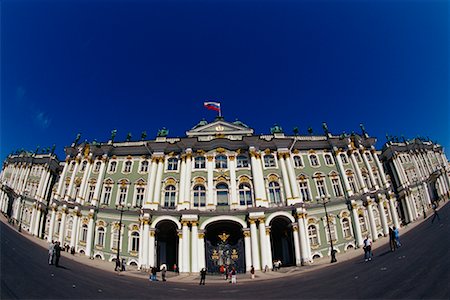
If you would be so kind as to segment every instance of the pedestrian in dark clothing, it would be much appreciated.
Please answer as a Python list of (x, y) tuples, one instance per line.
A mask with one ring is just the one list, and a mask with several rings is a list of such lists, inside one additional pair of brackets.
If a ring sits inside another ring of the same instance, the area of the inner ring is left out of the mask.
[(164, 281), (162, 282), (166, 281), (166, 271), (167, 271), (165, 266), (163, 266), (161, 270), (162, 281)]
[(58, 242), (57, 241), (54, 247), (54, 251), (55, 259), (54, 263), (57, 268), (59, 265), (59, 261), (61, 253), (60, 254), (61, 250), (60, 243)]
[(397, 248), (397, 243), (396, 243), (394, 230), (390, 227), (389, 228), (389, 236), (390, 248), (392, 252), (396, 250)]
[(199, 285), (205, 285), (206, 273), (206, 269), (204, 268), (202, 268), (201, 272), (200, 270), (200, 275), (201, 279)]
[(397, 248), (401, 246), (401, 244), (399, 240), (399, 230), (394, 226), (393, 228), (395, 240)]
[(179, 270), (176, 264), (174, 264), (173, 269), (174, 273), (179, 274)]
[(156, 267), (152, 267), (151, 271), (152, 273), (152, 281), (157, 281), (157, 269)]
[(125, 267), (126, 263), (124, 257), (121, 261), (121, 271), (125, 271)]
[(433, 217), (431, 222), (433, 223), (435, 218), (437, 217), (437, 218), (440, 223), (440, 218), (438, 213), (437, 210), (437, 206), (435, 202), (433, 202), (432, 207), (434, 212)]
[(251, 279), (254, 279), (255, 277), (255, 270), (252, 264), (250, 272), (251, 274)]
[(113, 270), (117, 271), (121, 271), (121, 268), (120, 259), (116, 259), (115, 262), (115, 269)]

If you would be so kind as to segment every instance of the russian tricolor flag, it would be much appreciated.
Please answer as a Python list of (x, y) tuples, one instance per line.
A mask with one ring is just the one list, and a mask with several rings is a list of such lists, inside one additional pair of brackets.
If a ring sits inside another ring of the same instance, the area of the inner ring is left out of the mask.
[(204, 107), (208, 109), (208, 110), (212, 110), (220, 112), (219, 113), (219, 115), (221, 110), (220, 107), (220, 103), (216, 102), (204, 102)]

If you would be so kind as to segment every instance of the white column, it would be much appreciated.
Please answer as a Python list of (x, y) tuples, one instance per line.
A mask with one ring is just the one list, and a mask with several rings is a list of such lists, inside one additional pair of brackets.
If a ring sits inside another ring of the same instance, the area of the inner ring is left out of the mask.
[[(81, 195), (82, 203), (84, 204), (88, 199), (87, 200), (89, 193), (89, 188), (90, 184), (89, 184), (92, 171), (94, 167), (94, 162), (92, 158), (90, 156), (87, 168), (87, 173), (86, 180), (83, 184), (82, 182), (83, 190), (83, 191)], [(94, 191), (95, 193), (95, 188)], [(92, 199), (91, 201), (93, 201)]]
[(379, 238), (378, 237), (377, 229), (373, 213), (373, 202), (370, 198), (366, 200), (368, 201), (367, 209), (369, 220), (370, 228), (370, 232), (372, 236), (372, 240), (375, 241)]
[(149, 170), (148, 174), (147, 187), (145, 204), (151, 204), (153, 201), (154, 192), (154, 188), (156, 176), (157, 171), (158, 159), (157, 157), (152, 157), (150, 170)]
[(285, 156), (285, 158), (286, 166), (290, 183), (292, 192), (293, 202), (294, 203), (298, 203), (302, 202), (300, 199), (300, 195), (299, 186), (296, 177), (293, 164), (292, 165), (291, 157), (289, 153), (288, 152)]
[(294, 243), (294, 247), (295, 257), (296, 266), (300, 266), (302, 263), (300, 251), (299, 235), (298, 230), (298, 224), (294, 223), (292, 223), (292, 231)]
[(46, 175), (43, 183), (43, 187), (41, 193), (41, 199), (42, 201), (46, 201), (48, 192), (49, 184), (50, 186), (51, 171), (48, 169), (46, 173)]
[(88, 215), (88, 219), (89, 219), (87, 235), (86, 242), (86, 248), (85, 255), (89, 257), (91, 257), (92, 253), (92, 248), (94, 232), (95, 227), (94, 224), (94, 215), (95, 211), (92, 209), (91, 209)]
[(68, 188), (64, 199), (67, 201), (74, 198), (73, 195), (73, 187), (75, 179), (76, 174), (78, 170), (78, 167), (80, 163), (80, 160), (78, 156), (76, 159), (76, 163), (73, 170)]
[(244, 237), (245, 251), (246, 271), (250, 271), (253, 264), (252, 261), (252, 254), (250, 232), (248, 229), (244, 229), (243, 233)]
[(425, 196), (426, 201), (428, 205), (431, 205), (431, 200), (429, 192), (428, 186), (426, 182), (423, 182), (423, 188)]
[(62, 209), (62, 214), (60, 226), (59, 235), (59, 240), (61, 247), (64, 246), (65, 230), (65, 226), (67, 214), (67, 209), (68, 208), (64, 207)]
[(406, 220), (404, 220), (408, 223), (413, 221), (412, 213), (411, 211), (410, 204), (408, 200), (406, 194), (400, 201), (402, 202), (402, 206), (404, 211)]
[(231, 207), (234, 208), (239, 205), (237, 197), (237, 191), (236, 172), (236, 160), (234, 155), (230, 155), (229, 158), (229, 166), (230, 178), (230, 182), (231, 194), (230, 192)]
[(389, 234), (389, 230), (387, 220), (386, 214), (384, 208), (384, 199), (380, 194), (376, 197), (378, 197), (378, 209), (380, 217), (384, 236), (386, 236)]
[(30, 166), (26, 165), (25, 170), (26, 168), (25, 173), (23, 179), (21, 182), (19, 189), (19, 192), (23, 192), (25, 190), (26, 186), (27, 180), (31, 171), (31, 164)]
[(155, 181), (155, 187), (153, 199), (153, 203), (155, 204), (159, 204), (160, 202), (161, 191), (162, 177), (164, 166), (164, 159), (162, 156), (160, 159), (159, 157), (158, 164), (157, 173)]
[(303, 219), (304, 227), (304, 234), (306, 242), (306, 248), (307, 256), (306, 258), (308, 262), (312, 262), (312, 258), (311, 247), (307, 225), (307, 214), (306, 212)]
[(333, 147), (334, 155), (335, 158), (339, 167), (339, 173), (340, 171), (344, 182), (344, 187), (346, 190), (349, 197), (353, 195), (353, 192), (350, 186), (343, 164), (342, 160), (339, 154), (341, 154), (340, 153), (337, 147)]
[(214, 209), (215, 205), (214, 204), (214, 191), (213, 172), (213, 161), (214, 157), (212, 156), (207, 156), (207, 186), (208, 184), (207, 190), (207, 205), (208, 209)]
[(251, 167), (253, 179), (253, 184), (255, 188), (255, 203), (257, 207), (261, 206), (264, 207), (268, 206), (268, 203), (265, 191), (264, 180), (262, 171), (262, 167), (260, 158), (260, 154), (254, 150), (250, 150), (251, 162)]
[(97, 206), (97, 204), (101, 196), (101, 191), (105, 174), (105, 172), (107, 157), (103, 155), (102, 159), (98, 177), (97, 180), (94, 192), (92, 203), (93, 206)]
[(267, 256), (267, 240), (266, 229), (264, 221), (264, 218), (261, 218), (257, 221), (259, 221), (259, 229), (260, 245), (261, 259), (262, 267), (264, 268), (266, 264), (270, 269), (271, 265)]
[(278, 160), (280, 164), (284, 186), (284, 190), (286, 195), (287, 202), (287, 206), (288, 205), (292, 204), (290, 203), (292, 199), (292, 194), (290, 186), (290, 182), (287, 171), (284, 156), (286, 155), (283, 153), (278, 153)]
[(376, 165), (378, 169), (378, 172), (380, 175), (381, 180), (384, 187), (387, 188), (389, 187), (389, 184), (386, 178), (384, 170), (377, 154), (375, 151), (375, 150), (372, 151), (373, 155)]
[(188, 238), (189, 232), (189, 221), (182, 221), (182, 225), (183, 241), (184, 241), (183, 246), (183, 263), (182, 261), (183, 268), (183, 272), (190, 272), (189, 261), (190, 256), (189, 253), (189, 236)]
[(402, 186), (407, 184), (407, 179), (401, 162), (399, 161), (398, 156), (394, 158), (393, 157), (393, 162), (396, 168), (396, 170), (400, 180), (400, 183)]
[(200, 271), (198, 267), (198, 230), (197, 223), (198, 222), (195, 221), (191, 222), (191, 258), (191, 264), (192, 264), (191, 268), (191, 272), (198, 272)]
[(357, 208), (357, 204), (352, 199), (352, 208), (351, 212), (354, 225), (353, 227), (355, 236), (355, 242), (358, 247), (361, 247), (363, 244), (363, 240), (361, 230), (361, 225), (360, 225), (358, 213)]
[(406, 198), (409, 200), (411, 208), (412, 216), (413, 216), (413, 220), (416, 220), (418, 217), (419, 216), (416, 205), (416, 201), (415, 197), (411, 194)]
[[(360, 184), (360, 186), (363, 191), (363, 193), (367, 193), (368, 192), (368, 188), (362, 176), (361, 170), (355, 156), (354, 152), (353, 151), (350, 155), (350, 157), (357, 175), (358, 180)], [(363, 154), (360, 155), (364, 156)]]
[(141, 267), (147, 268), (150, 267), (149, 262), (149, 220), (144, 218), (141, 224), (141, 228), (143, 228), (142, 239), (142, 243), (143, 247), (141, 257)]
[(299, 230), (298, 234), (299, 234), (300, 254), (301, 265), (308, 263), (310, 259), (308, 257), (307, 247), (307, 243), (306, 239), (308, 238), (305, 234), (306, 231), (307, 233), (307, 229), (305, 228), (305, 224), (304, 219), (305, 215), (300, 208), (300, 212), (297, 212), (296, 216), (297, 218), (297, 222)]
[(370, 152), (366, 152), (361, 156), (363, 156), (363, 160), (366, 167), (368, 171), (370, 179), (375, 190), (378, 190), (379, 188), (379, 187), (375, 179), (372, 168), (369, 161), (368, 160), (366, 156), (366, 153), (368, 153), (370, 156), (371, 154)]
[(16, 188), (20, 179), (20, 177), (22, 173), (23, 169), (20, 163), (19, 163), (16, 168), (16, 172), (14, 178), (13, 183), (11, 187), (15, 190), (16, 190)]
[(35, 198), (40, 201), (43, 199), (42, 193), (44, 184), (45, 183), (45, 179), (47, 175), (46, 170), (46, 168), (43, 168), (39, 182)]
[(184, 243), (183, 240), (183, 235), (182, 230), (177, 230), (178, 240), (178, 260), (177, 264), (180, 273), (185, 272), (185, 270), (183, 264), (183, 259), (184, 261), (183, 254)]
[[(78, 195), (75, 195), (77, 204), (78, 203), (84, 203), (84, 191), (86, 190), (86, 186), (88, 175), (88, 171), (89, 167), (91, 164), (90, 162), (87, 162), (86, 166), (83, 172), (83, 175), (82, 179), (78, 193)], [(89, 161), (89, 159), (87, 160)]]
[(58, 187), (57, 191), (55, 195), (55, 199), (58, 200), (64, 195), (62, 195), (63, 188), (65, 184), (65, 179), (69, 165), (70, 160), (70, 156), (68, 155), (66, 158), (63, 170), (60, 176), (58, 183)]
[(191, 186), (192, 166), (192, 156), (191, 149), (187, 149), (186, 158), (186, 164), (185, 179), (185, 183), (184, 190), (185, 188), (184, 197), (184, 208), (189, 209), (191, 204)]
[(272, 261), (273, 254), (272, 256), (271, 242), (271, 238), (270, 234), (271, 230), (270, 226), (267, 226), (265, 231), (266, 239), (266, 245), (267, 249), (266, 258), (266, 265), (270, 266), (271, 268), (273, 259)]
[(185, 155), (182, 155), (181, 158), (180, 177), (179, 183), (178, 202), (178, 208), (181, 209), (183, 202), (184, 204), (185, 196), (185, 188), (186, 184), (185, 180), (186, 180), (185, 176), (186, 172), (186, 160)]
[(49, 229), (47, 240), (48, 242), (52, 242), (53, 238), (53, 234), (54, 230), (56, 215), (56, 206), (52, 206), (51, 209), (51, 213)]
[(391, 215), (394, 225), (396, 228), (400, 228), (399, 220), (396, 207), (395, 204), (396, 199), (393, 193), (392, 192), (389, 196), (389, 198), (388, 202)]
[(39, 230), (41, 218), (41, 208), (39, 207), (37, 207), (35, 217), (33, 232), (33, 235), (38, 236), (39, 236)]
[(261, 270), (258, 241), (256, 224), (254, 219), (249, 219), (251, 236), (251, 240), (252, 260), (255, 270)]
[(204, 232), (203, 231), (198, 233), (198, 254), (197, 258), (198, 264), (198, 270), (202, 270), (201, 269), (206, 267), (205, 248), (204, 236)]
[(149, 233), (148, 242), (149, 240), (148, 247), (148, 263), (150, 267), (152, 266), (156, 266), (155, 257), (155, 232), (154, 230), (150, 230)]

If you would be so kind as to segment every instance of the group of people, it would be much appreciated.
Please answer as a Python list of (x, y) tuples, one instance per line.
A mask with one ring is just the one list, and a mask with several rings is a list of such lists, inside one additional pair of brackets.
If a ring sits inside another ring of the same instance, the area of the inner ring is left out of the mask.
[(54, 264), (57, 268), (59, 265), (59, 261), (61, 254), (61, 250), (60, 243), (59, 241), (55, 242), (53, 241), (49, 244), (48, 253), (48, 257), (49, 255), (48, 261), (49, 265), (53, 265)]
[[(159, 268), (155, 267), (155, 266), (150, 268), (150, 272), (149, 281), (158, 281), (157, 276), (157, 272), (161, 271), (161, 279), (163, 282), (167, 281), (167, 268), (165, 264), (164, 264)], [(175, 266), (174, 270), (176, 268), (176, 264)]]
[(237, 274), (235, 267), (231, 267), (227, 265), (226, 266), (222, 265), (219, 268), (219, 272), (221, 273), (225, 280), (230, 280), (230, 283), (234, 284), (237, 283), (236, 273)]
[(126, 264), (125, 259), (119, 260), (121, 259), (116, 259), (115, 262), (115, 271), (120, 271), (118, 272), (125, 271), (125, 266)]

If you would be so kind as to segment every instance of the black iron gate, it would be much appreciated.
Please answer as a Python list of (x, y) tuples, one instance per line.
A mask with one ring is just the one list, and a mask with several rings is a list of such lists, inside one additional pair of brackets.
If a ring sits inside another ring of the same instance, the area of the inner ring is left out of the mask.
[(234, 244), (230, 244), (227, 239), (220, 239), (216, 245), (213, 245), (210, 241), (206, 240), (205, 244), (207, 269), (208, 273), (216, 274), (220, 274), (220, 266), (228, 267), (230, 268), (234, 267), (237, 273), (245, 273), (245, 252), (243, 238), (239, 238)]

